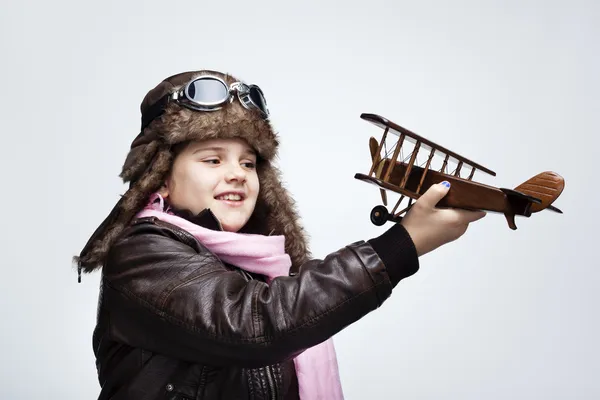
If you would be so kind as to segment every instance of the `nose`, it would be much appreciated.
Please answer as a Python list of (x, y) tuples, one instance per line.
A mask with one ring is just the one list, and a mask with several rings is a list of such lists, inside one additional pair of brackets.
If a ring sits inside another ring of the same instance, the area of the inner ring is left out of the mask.
[(246, 182), (246, 172), (243, 167), (236, 163), (232, 163), (228, 168), (225, 174), (225, 180), (228, 182), (234, 182), (236, 181), (242, 183)]

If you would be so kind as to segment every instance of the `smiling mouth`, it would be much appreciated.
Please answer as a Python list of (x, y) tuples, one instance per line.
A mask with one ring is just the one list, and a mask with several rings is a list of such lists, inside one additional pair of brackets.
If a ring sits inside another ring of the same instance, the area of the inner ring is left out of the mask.
[(218, 196), (214, 198), (221, 201), (236, 202), (241, 202), (244, 200), (244, 196), (239, 194), (226, 194)]

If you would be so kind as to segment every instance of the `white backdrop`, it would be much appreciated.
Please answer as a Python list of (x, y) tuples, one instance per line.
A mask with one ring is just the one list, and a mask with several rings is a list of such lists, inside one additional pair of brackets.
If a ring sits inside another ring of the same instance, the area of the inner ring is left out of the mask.
[(471, 227), (463, 238), (421, 258), (421, 271), (401, 283), (384, 306), (335, 336), (346, 399), (600, 399), (597, 293), (600, 282), (596, 205), (600, 191), (595, 172), (599, 130), (600, 6), (595, 1), (452, 1), (240, 2), (3, 1), (0, 13), (0, 114), (4, 179), (0, 332), (0, 399), (94, 399), (99, 392), (91, 344), (96, 310), (98, 275), (85, 276), (79, 285), (70, 261), (126, 188), (117, 178), (129, 145), (140, 125), (139, 105), (145, 93), (164, 78), (178, 72), (207, 68), (231, 73), (264, 88), (275, 126), (282, 138), (280, 163), (287, 186), (296, 198), (316, 257), (322, 257), (347, 243), (376, 236), (387, 228), (372, 226), (367, 215), (380, 200), (376, 188), (353, 179), (355, 172), (369, 172), (368, 138), (382, 131), (359, 118), (362, 112), (378, 113), (497, 172), (496, 178), (477, 174), (475, 178), (496, 186), (512, 188), (541, 171), (554, 170), (566, 179), (565, 191), (555, 204), (564, 214), (545, 212), (517, 219), (518, 231), (510, 231), (502, 215), (490, 215)]

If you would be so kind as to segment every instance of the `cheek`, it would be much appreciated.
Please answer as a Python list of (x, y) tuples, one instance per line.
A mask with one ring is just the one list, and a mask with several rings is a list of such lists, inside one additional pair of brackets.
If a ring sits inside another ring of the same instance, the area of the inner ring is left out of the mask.
[(257, 175), (254, 175), (251, 181), (252, 189), (258, 196), (258, 194), (260, 190), (260, 182)]
[(193, 163), (191, 163), (183, 168), (178, 169), (173, 177), (173, 198), (177, 198), (184, 201), (196, 200), (200, 197), (204, 197), (212, 194), (214, 186), (214, 183), (211, 174), (202, 170), (201, 165)]

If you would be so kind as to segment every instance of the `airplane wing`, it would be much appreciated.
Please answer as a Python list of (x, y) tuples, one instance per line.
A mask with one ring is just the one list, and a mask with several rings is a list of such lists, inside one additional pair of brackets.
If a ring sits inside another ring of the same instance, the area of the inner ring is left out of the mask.
[(458, 154), (447, 149), (405, 128), (404, 128), (385, 118), (375, 114), (365, 113), (361, 114), (361, 118), (383, 129), (389, 128), (389, 131), (399, 136), (404, 133), (405, 139), (413, 143), (419, 142), (421, 147), (430, 151), (435, 148), (436, 153), (442, 153), (453, 159), (458, 163), (472, 167), (474, 170), (478, 170), (494, 176), (497, 176), (495, 172)]

